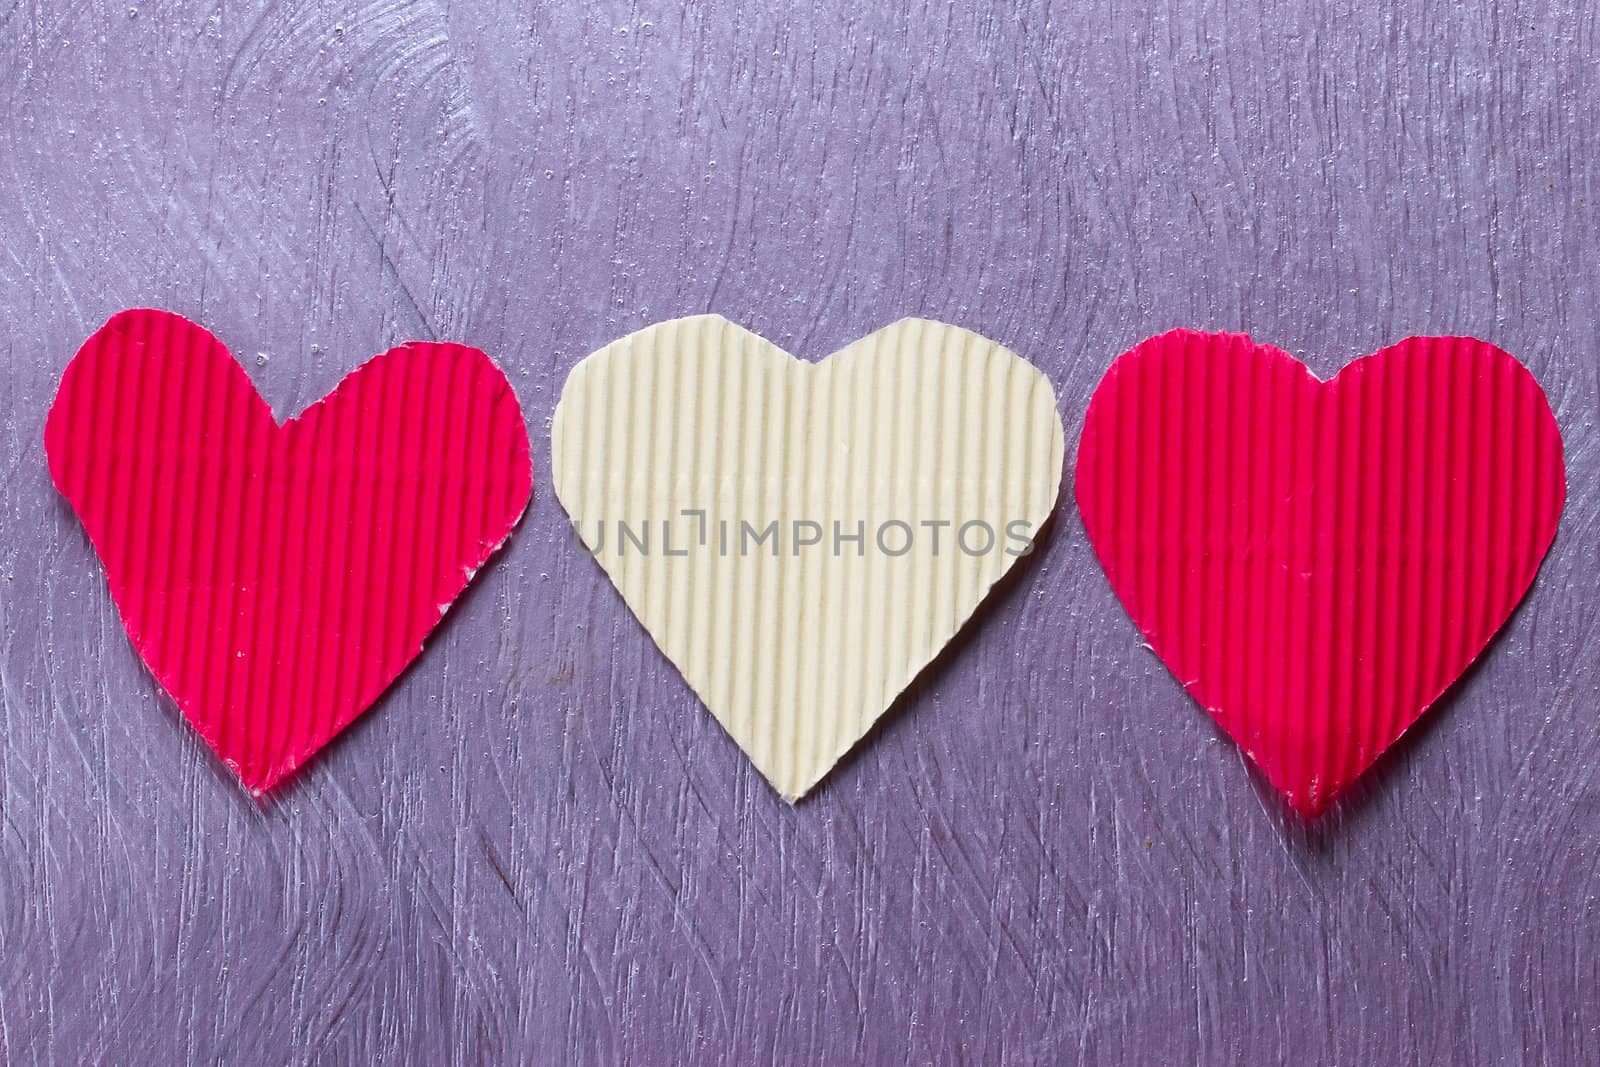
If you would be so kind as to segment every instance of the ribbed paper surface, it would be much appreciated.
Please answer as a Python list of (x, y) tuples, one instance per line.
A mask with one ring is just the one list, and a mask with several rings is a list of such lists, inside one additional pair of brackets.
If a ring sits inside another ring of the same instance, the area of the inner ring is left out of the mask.
[(408, 344), (366, 363), (300, 416), (280, 426), (228, 351), (209, 332), (173, 314), (138, 309), (118, 314), (86, 343), (68, 367), (46, 424), (45, 440), (52, 476), (81, 519), (105, 567), (110, 589), (135, 648), (198, 732), (252, 790), (265, 791), (367, 708), (421, 650), (423, 639), (520, 518), (531, 492), (529, 446), (518, 405), (503, 375), (481, 351), (452, 344)]
[[(707, 706), (783, 796), (794, 799), (808, 791), (863, 734), (967, 619), (1024, 546), (1006, 534), (1035, 533), (1055, 503), (1062, 472), (1063, 433), (1050, 384), (1035, 368), (996, 344), (961, 329), (908, 319), (862, 339), (818, 364), (803, 362), (718, 316), (668, 321), (624, 338), (581, 361), (567, 381), (553, 424), (553, 484), (559, 499), (637, 617)], [(780, 541), (751, 545), (746, 529), (760, 533), (776, 522)], [(981, 553), (983, 527), (995, 532), (996, 546)]]
[(1116, 593), (1156, 653), (1300, 813), (1314, 816), (1367, 767), (1467, 668), (1526, 592), (1554, 536), (1566, 489), (1560, 435), (1542, 390), (1521, 363), (1488, 343), (1464, 338), (1414, 338), (1352, 363), (1325, 384), (1290, 355), (1242, 336), (1178, 331), (1152, 338), (1117, 359), (1088, 408), (1077, 464), (1077, 497), (1083, 521)]

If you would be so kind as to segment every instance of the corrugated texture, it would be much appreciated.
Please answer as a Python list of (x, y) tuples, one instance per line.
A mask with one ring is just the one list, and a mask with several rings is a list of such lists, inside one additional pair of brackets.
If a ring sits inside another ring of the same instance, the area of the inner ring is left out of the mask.
[(104, 565), (112, 593), (134, 647), (201, 736), (253, 791), (266, 791), (364, 711), (421, 651), (423, 639), (522, 515), (532, 488), (528, 440), (517, 403), (503, 375), (481, 351), (452, 344), (409, 344), (369, 361), (301, 415), (280, 425), (226, 349), (205, 330), (170, 312), (138, 310), (119, 313), (89, 339), (67, 368), (44, 430), (46, 449), (56, 487), (72, 502)]
[(1077, 462), (1077, 497), (1085, 526), (1115, 591), (1158, 655), (1300, 813), (1316, 816), (1462, 674), (1524, 596), (1554, 536), (1566, 492), (1561, 437), (1543, 392), (1522, 364), (1490, 344), (1460, 337), (1413, 338), (1352, 363), (1326, 384), (1290, 355), (1242, 336), (1177, 330), (1144, 342), (1116, 360), (1089, 404)]
[(1016, 562), (1031, 537), (1053, 508), (1061, 479), (1064, 435), (1050, 383), (1037, 369), (993, 342), (955, 327), (909, 318), (863, 338), (818, 364), (801, 361), (723, 318), (707, 315), (659, 323), (597, 351), (571, 371), (555, 414), (552, 439), (553, 487), (586, 542), (651, 636), (771, 783), (790, 800), (805, 794), (863, 734), (969, 618), (996, 580)]

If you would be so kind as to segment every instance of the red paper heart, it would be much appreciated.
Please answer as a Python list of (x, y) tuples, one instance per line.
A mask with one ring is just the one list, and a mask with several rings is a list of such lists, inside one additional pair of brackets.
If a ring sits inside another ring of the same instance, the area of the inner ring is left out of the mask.
[(119, 313), (88, 340), (67, 368), (46, 424), (45, 443), (52, 476), (81, 519), (104, 565), (113, 597), (135, 648), (201, 736), (254, 792), (265, 791), (302, 763), (367, 708), (421, 651), (423, 639), (519, 520), (531, 493), (530, 446), (517, 402), (505, 377), (481, 351), (458, 345), (413, 343), (392, 350), (354, 370), (329, 395), (281, 426), (226, 348), (205, 330), (170, 312), (135, 310)]
[(1566, 490), (1560, 434), (1543, 392), (1522, 364), (1490, 344), (1466, 338), (1414, 338), (1352, 363), (1326, 383), (1288, 354), (1242, 336), (1178, 330), (1150, 339), (1118, 358), (1097, 389), (1086, 415), (1076, 469), (1077, 501), (1090, 538), (1119, 599), (1169, 669), (1302, 815), (1316, 816), (1466, 670), (1524, 595), (1554, 537)]

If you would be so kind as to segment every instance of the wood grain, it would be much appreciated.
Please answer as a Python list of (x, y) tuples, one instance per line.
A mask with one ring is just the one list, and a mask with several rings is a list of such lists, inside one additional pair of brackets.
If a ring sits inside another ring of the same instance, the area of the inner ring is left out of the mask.
[[(1600, 64), (1600, 17), (1580, 0), (939, 4), (373, 2), (163, 4), (28, 0), (0, 10), (0, 345), (0, 1062), (166, 1062), (1582, 1064), (1600, 1062), (1600, 598), (1593, 579), (1600, 532)], [(1138, 640), (1065, 503), (1042, 551), (816, 795), (794, 810), (775, 798), (640, 630), (594, 562), (576, 547), (548, 488), (548, 417), (565, 373), (584, 354), (646, 322), (713, 310), (810, 359), (907, 314), (956, 323), (998, 340), (1047, 371), (1074, 440), (1090, 390), (1114, 356), (1173, 325), (1248, 331), (1305, 359), (1320, 374), (1414, 332), (1476, 334), (1522, 357), (1546, 387), (1567, 441), (1570, 501), (1556, 544), (1528, 600), (1470, 676), (1320, 825), (1298, 826)], [(255, 806), (187, 731), (131, 653), (84, 534), (48, 483), (40, 431), (58, 376), (78, 344), (119, 307), (161, 305), (203, 322), (234, 349), (279, 415), (302, 409), (368, 354), (407, 338), (462, 341), (498, 357), (531, 417), (537, 486), (530, 516), (392, 694), (271, 804)]]

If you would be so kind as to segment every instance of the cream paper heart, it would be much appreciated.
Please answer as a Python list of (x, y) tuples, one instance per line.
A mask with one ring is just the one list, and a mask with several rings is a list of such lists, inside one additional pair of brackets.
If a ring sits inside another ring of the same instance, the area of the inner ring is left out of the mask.
[(657, 644), (772, 785), (791, 802), (806, 793), (859, 739), (971, 616), (995, 582), (1017, 562), (1054, 506), (1062, 476), (1064, 435), (1051, 384), (1039, 370), (996, 343), (953, 326), (908, 318), (853, 343), (818, 364), (806, 363), (717, 315), (665, 321), (620, 339), (582, 360), (567, 379), (552, 427), (552, 485), (580, 535)]

